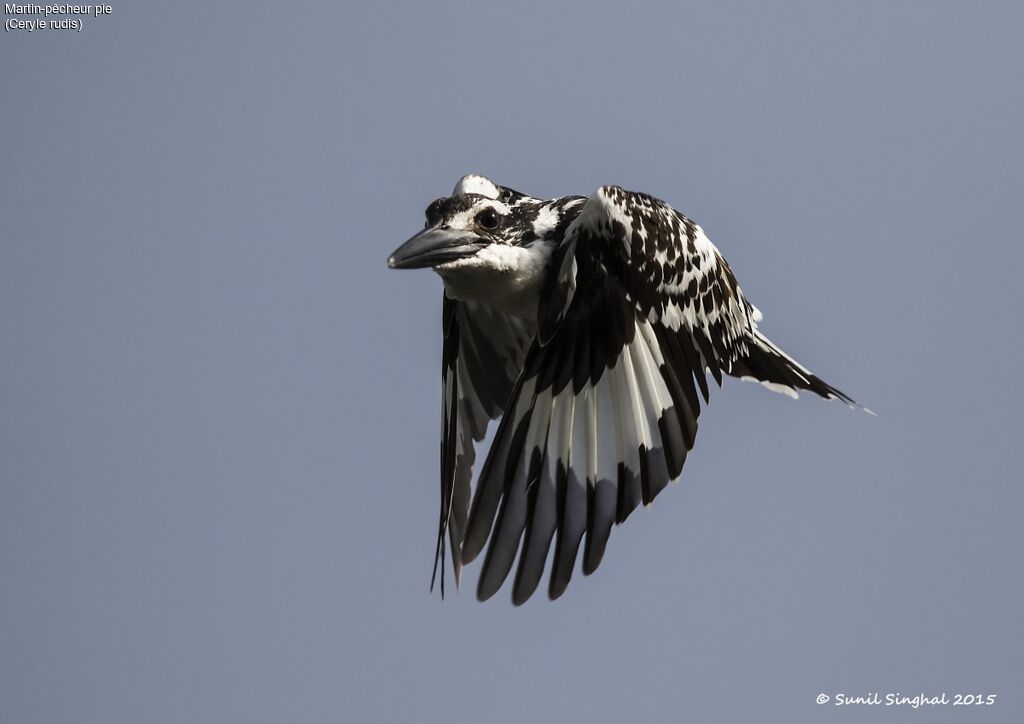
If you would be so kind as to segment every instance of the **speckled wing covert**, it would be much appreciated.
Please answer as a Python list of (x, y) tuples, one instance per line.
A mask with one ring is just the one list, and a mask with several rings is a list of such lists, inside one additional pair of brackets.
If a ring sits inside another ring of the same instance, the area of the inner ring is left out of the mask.
[(462, 562), (471, 562), (490, 540), (476, 593), (481, 600), (491, 597), (506, 579), (522, 543), (513, 591), (513, 603), (521, 604), (535, 592), (554, 539), (549, 596), (557, 599), (567, 588), (584, 535), (583, 573), (590, 574), (600, 564), (612, 525), (624, 521), (640, 502), (649, 503), (679, 474), (696, 438), (700, 396), (708, 402), (707, 371), (720, 385), (723, 373), (753, 379), (795, 396), (797, 388), (852, 403), (850, 399), (789, 358), (756, 329), (759, 313), (744, 297), (727, 263), (698, 226), (655, 197), (605, 186), (589, 197), (552, 257), (555, 271), (549, 276), (540, 300), (539, 326), (479, 477), (461, 551)]
[(522, 370), (527, 349), (535, 335), (534, 324), (505, 314), (485, 304), (452, 300), (445, 294), (443, 301), (443, 375), (441, 461), (441, 506), (431, 590), (437, 577), (439, 562), (441, 569), (440, 586), (444, 595), (445, 537), (448, 532), (454, 575), (458, 586), (462, 565), (461, 549), (471, 498), (471, 481), (475, 456), (474, 443), (483, 439), (490, 421), (499, 417)]

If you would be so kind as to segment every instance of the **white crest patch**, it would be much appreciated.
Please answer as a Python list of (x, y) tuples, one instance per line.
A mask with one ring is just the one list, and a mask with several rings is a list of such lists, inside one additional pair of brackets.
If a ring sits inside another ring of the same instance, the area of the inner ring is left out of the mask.
[(473, 174), (469, 174), (461, 178), (453, 191), (453, 195), (470, 194), (478, 194), (493, 199), (497, 199), (499, 195), (498, 187), (491, 181), (485, 177)]

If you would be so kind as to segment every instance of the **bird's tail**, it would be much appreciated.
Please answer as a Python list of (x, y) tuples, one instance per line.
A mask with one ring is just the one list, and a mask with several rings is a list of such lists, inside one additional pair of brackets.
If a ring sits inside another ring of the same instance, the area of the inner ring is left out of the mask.
[(747, 354), (733, 361), (727, 373), (741, 379), (758, 382), (769, 389), (796, 398), (799, 390), (810, 391), (826, 399), (838, 399), (850, 406), (865, 409), (846, 394), (821, 379), (793, 359), (759, 331), (754, 330), (753, 337), (748, 344)]

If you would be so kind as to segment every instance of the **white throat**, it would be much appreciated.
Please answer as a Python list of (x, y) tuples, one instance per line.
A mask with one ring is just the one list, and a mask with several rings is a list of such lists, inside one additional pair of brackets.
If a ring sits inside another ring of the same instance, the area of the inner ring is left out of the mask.
[(493, 244), (482, 249), (476, 255), (437, 266), (435, 270), (442, 278), (448, 295), (453, 299), (486, 303), (514, 316), (526, 319), (536, 319), (538, 302), (543, 281), (553, 246), (543, 241), (537, 241), (525, 246), (514, 246), (502, 244)]

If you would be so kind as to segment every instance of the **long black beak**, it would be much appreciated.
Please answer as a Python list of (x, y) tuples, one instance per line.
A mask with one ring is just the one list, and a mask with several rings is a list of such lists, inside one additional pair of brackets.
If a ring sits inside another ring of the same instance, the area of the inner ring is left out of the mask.
[(483, 240), (470, 232), (436, 228), (429, 228), (412, 237), (392, 253), (388, 260), (388, 267), (395, 269), (409, 269), (431, 267), (465, 257), (471, 256), (481, 249), (484, 244)]

